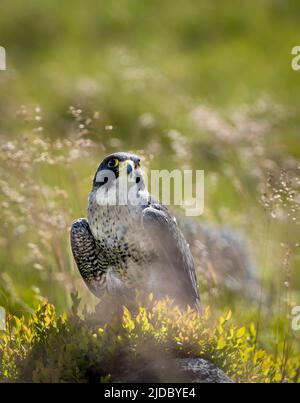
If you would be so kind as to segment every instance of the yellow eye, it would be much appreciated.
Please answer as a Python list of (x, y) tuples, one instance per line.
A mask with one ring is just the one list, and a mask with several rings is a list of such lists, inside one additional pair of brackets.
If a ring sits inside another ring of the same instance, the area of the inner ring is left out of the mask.
[(117, 167), (119, 164), (119, 160), (114, 158), (113, 158), (111, 159), (110, 159), (108, 163), (108, 167), (113, 168)]

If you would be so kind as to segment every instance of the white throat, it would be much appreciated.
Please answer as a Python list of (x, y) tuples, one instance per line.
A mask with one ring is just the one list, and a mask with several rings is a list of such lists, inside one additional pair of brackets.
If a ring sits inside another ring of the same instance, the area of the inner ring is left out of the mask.
[(104, 206), (127, 206), (125, 205), (136, 206), (143, 205), (147, 203), (149, 199), (149, 192), (145, 189), (140, 189), (139, 185), (132, 181), (127, 179), (126, 177), (120, 176), (113, 181), (108, 188), (104, 185), (97, 189), (95, 196), (95, 200), (98, 206)]

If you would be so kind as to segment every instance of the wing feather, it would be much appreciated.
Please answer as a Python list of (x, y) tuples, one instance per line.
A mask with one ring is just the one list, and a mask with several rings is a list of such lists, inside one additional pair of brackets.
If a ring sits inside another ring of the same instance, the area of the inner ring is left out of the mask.
[(172, 284), (175, 292), (175, 296), (185, 304), (200, 310), (200, 301), (196, 276), (193, 258), (188, 245), (178, 226), (174, 217), (172, 217), (166, 208), (158, 203), (154, 203), (144, 209), (142, 218), (144, 226), (149, 233), (154, 244), (166, 263), (165, 270), (168, 270), (170, 275), (169, 277), (172, 282), (169, 289), (172, 291)]
[(87, 219), (81, 218), (74, 222), (71, 228), (71, 246), (74, 258), (80, 273), (84, 281), (93, 294), (99, 297), (101, 293), (106, 287), (106, 275), (105, 271), (107, 266), (103, 259), (100, 249), (99, 249), (91, 232)]

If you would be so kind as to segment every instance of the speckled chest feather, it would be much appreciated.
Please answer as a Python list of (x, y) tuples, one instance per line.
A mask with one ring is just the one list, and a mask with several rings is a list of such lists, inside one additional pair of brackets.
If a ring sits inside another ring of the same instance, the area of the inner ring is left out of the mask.
[(151, 241), (148, 237), (146, 232), (143, 228), (142, 221), (142, 205), (132, 206), (98, 205), (95, 195), (91, 193), (89, 198), (88, 219), (91, 231), (101, 252), (105, 255), (109, 267), (113, 267), (116, 272), (125, 275), (130, 267), (142, 265), (151, 261), (155, 254), (151, 249)]

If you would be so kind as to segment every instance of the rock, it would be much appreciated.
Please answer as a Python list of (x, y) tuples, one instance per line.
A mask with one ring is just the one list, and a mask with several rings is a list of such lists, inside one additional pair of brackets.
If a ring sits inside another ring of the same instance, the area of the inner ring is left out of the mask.
[(173, 383), (177, 382), (188, 383), (233, 383), (233, 381), (221, 370), (211, 363), (203, 359), (197, 358), (186, 358), (184, 359), (173, 359), (140, 363), (133, 368), (123, 377), (119, 380), (120, 382), (137, 383)]
[(185, 359), (177, 359), (176, 362), (180, 369), (185, 375), (189, 382), (198, 383), (233, 383), (233, 381), (221, 370), (211, 363), (203, 359), (199, 358), (187, 358)]

